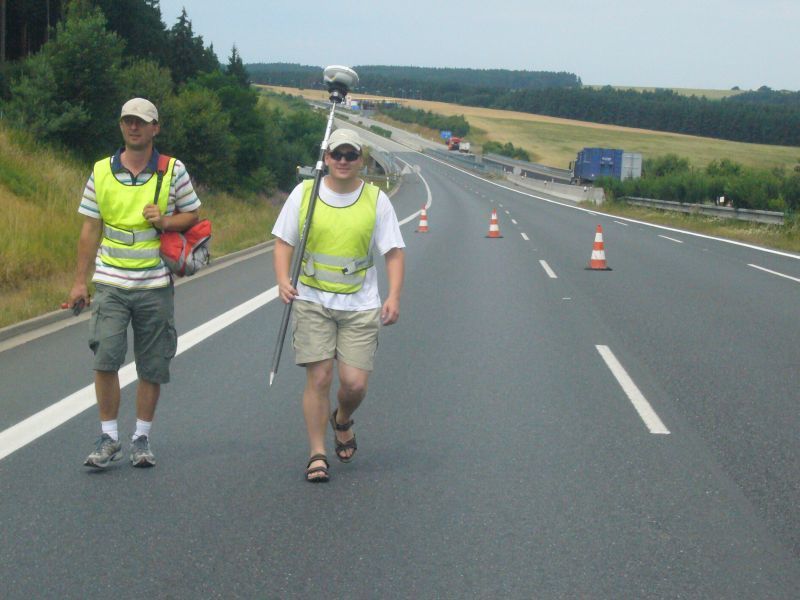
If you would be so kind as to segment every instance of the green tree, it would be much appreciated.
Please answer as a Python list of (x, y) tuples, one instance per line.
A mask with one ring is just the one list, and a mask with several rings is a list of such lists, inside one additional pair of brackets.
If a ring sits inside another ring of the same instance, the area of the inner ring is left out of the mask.
[(235, 45), (234, 45), (232, 49), (231, 55), (227, 66), (226, 73), (236, 81), (243, 87), (249, 87), (250, 83), (249, 76)]
[(132, 59), (140, 59), (144, 58), (157, 61), (161, 66), (167, 66), (167, 33), (161, 18), (161, 13), (158, 0), (92, 0), (95, 5), (101, 8), (107, 20), (107, 28), (116, 33), (127, 42), (126, 55)]
[(124, 42), (116, 35), (105, 30), (105, 18), (100, 10), (89, 6), (86, 2), (76, 1), (68, 6), (66, 18), (57, 28), (55, 38), (46, 43), (39, 54), (25, 61), (24, 75), (11, 86), (12, 99), (9, 106), (10, 115), (50, 141), (56, 141), (76, 150), (87, 157), (108, 149), (109, 141), (118, 138), (117, 119), (122, 97), (119, 81), (119, 75)]
[(150, 60), (136, 60), (120, 71), (119, 84), (123, 98), (143, 97), (148, 99), (160, 108), (173, 93), (173, 84), (169, 69), (161, 67), (155, 62)]
[(212, 72), (220, 67), (212, 48), (208, 49), (204, 48), (202, 36), (194, 36), (191, 23), (184, 7), (176, 23), (168, 33), (168, 58), (174, 81), (178, 84), (184, 83), (201, 73)]
[(644, 173), (647, 177), (662, 177), (668, 174), (675, 173), (679, 173), (689, 171), (690, 166), (687, 158), (679, 157), (678, 155), (670, 153), (662, 156), (655, 157), (650, 159), (646, 159), (645, 164), (643, 169)]
[(169, 98), (160, 112), (163, 116), (164, 126), (156, 142), (160, 150), (180, 158), (184, 161), (190, 173), (203, 184), (222, 189), (233, 188), (230, 173), (234, 171), (236, 141), (229, 131), (229, 117), (223, 111), (219, 100), (213, 91), (196, 86), (184, 89), (176, 96)]

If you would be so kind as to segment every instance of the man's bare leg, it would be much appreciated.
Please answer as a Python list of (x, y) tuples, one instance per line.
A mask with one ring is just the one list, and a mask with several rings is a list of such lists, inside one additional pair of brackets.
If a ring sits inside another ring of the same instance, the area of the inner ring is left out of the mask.
[[(338, 406), (336, 420), (338, 424), (346, 424), (366, 396), (370, 372), (344, 363), (339, 361), (338, 366), (340, 387), (337, 394)], [(341, 431), (335, 431), (336, 438), (341, 442), (345, 443), (353, 439), (354, 435), (353, 430)], [(355, 451), (352, 447), (340, 451), (341, 456), (346, 459), (351, 457)]]
[(160, 395), (160, 384), (139, 379), (137, 388), (136, 407), (137, 419), (149, 422), (153, 421), (156, 408)]
[(101, 421), (117, 420), (120, 404), (120, 387), (118, 373), (115, 371), (95, 371), (95, 388), (99, 411)]
[[(330, 405), (329, 394), (332, 382), (333, 370), (333, 358), (306, 365), (307, 380), (303, 395), (303, 409), (308, 435), (310, 450), (309, 456), (316, 454), (325, 454), (325, 437), (330, 411)], [(319, 460), (310, 464), (309, 468), (326, 466)], [(320, 471), (310, 476), (312, 478), (324, 476)]]

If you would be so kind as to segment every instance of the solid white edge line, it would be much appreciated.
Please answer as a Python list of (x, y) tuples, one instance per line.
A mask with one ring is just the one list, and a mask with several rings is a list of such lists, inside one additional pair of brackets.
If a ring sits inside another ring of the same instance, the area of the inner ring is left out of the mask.
[[(421, 173), (416, 173), (420, 178), (425, 186), (427, 194), (427, 200), (425, 206), (426, 210), (430, 208), (432, 204), (432, 194), (429, 186), (427, 182)], [(420, 215), (421, 211), (417, 211), (401, 221), (399, 221), (399, 225), (402, 226), (416, 218)], [(398, 160), (406, 165), (410, 168), (412, 168), (412, 165), (399, 157), (396, 157)]]
[(539, 260), (540, 264), (550, 278), (557, 279), (557, 276), (545, 260)]
[(757, 265), (748, 263), (748, 267), (749, 266), (762, 271), (781, 277), (800, 283), (800, 278), (796, 278), (785, 274), (768, 269)]
[(658, 234), (658, 237), (677, 243), (681, 244), (684, 242), (683, 241), (660, 234)]
[(450, 168), (494, 186), (522, 195), (560, 206), (594, 215), (623, 220), (627, 222), (658, 229), (721, 242), (794, 259), (800, 260), (800, 254), (796, 254), (775, 250), (741, 242), (660, 225), (619, 216), (596, 212), (588, 209), (543, 197), (511, 188), (495, 182), (487, 180), (467, 171), (454, 166), (446, 162), (413, 149), (409, 150), (415, 152), (428, 159), (439, 163)]
[(608, 346), (602, 345), (596, 345), (596, 348), (618, 382), (630, 400), (649, 430), (651, 434), (669, 434), (670, 432), (664, 425), (649, 403), (630, 377)]
[[(91, 384), (83, 388), (1, 432), (0, 433), (0, 460), (52, 430), (89, 408), (95, 405), (94, 385)], [(278, 287), (276, 286), (199, 326), (179, 337), (176, 356), (265, 305), (278, 297)], [(119, 370), (120, 387), (122, 388), (137, 380), (135, 365), (132, 361)]]

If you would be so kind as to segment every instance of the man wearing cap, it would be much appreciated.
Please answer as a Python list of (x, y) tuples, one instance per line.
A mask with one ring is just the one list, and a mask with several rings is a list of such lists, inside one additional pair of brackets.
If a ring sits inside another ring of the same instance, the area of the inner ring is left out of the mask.
[[(404, 274), (404, 243), (395, 212), (387, 196), (375, 186), (364, 182), (358, 175), (363, 166), (362, 141), (354, 130), (337, 129), (330, 136), (324, 160), (329, 173), (322, 179), (309, 230), (297, 289), (292, 286), (290, 270), (294, 248), (298, 242), (310, 203), (313, 181), (307, 180), (297, 186), (287, 199), (272, 231), (275, 237), (274, 266), (281, 299), (286, 303), (293, 301), (293, 342), (297, 364), (306, 368), (306, 381), (303, 397), (303, 408), (311, 454), (304, 474), (309, 482), (323, 482), (329, 479), (324, 436), (329, 422), (333, 430), (336, 456), (342, 463), (352, 460), (357, 449), (352, 416), (365, 396), (376, 350), (380, 325), (391, 325), (397, 321)], [(389, 290), (385, 301), (381, 303), (373, 258), (375, 254), (384, 256)], [(339, 382), (338, 407), (331, 413), (329, 394), (333, 379), (334, 359), (337, 363)]]
[(159, 231), (185, 231), (197, 222), (200, 203), (184, 165), (173, 157), (159, 187), (156, 174), (159, 155), (152, 142), (160, 129), (157, 108), (145, 98), (133, 98), (122, 106), (119, 125), (125, 143), (113, 156), (101, 159), (95, 165), (84, 190), (78, 213), (85, 216), (79, 239), (76, 275), (68, 300), (70, 305), (77, 306), (90, 304), (87, 282), (93, 264), (95, 289), (90, 326), (89, 345), (94, 354), (95, 388), (101, 423), (101, 436), (83, 464), (101, 470), (120, 457), (122, 448), (117, 423), (120, 400), (119, 368), (123, 365), (127, 348), (127, 327), (132, 324), (138, 382), (136, 396), (137, 422), (130, 449), (130, 460), (134, 467), (151, 467), (156, 463), (149, 441), (161, 384), (169, 382), (169, 364), (177, 349), (177, 337), (174, 325), (173, 283), (170, 273), (159, 256)]

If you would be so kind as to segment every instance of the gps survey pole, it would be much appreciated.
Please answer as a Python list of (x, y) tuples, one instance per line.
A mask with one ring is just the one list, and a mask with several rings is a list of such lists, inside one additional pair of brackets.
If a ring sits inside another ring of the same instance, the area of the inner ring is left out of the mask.
[[(318, 160), (316, 164), (309, 206), (298, 244), (294, 249), (291, 268), (291, 281), (293, 288), (297, 286), (309, 231), (320, 186), (324, 167), (324, 158), (333, 124), (336, 106), (343, 102), (349, 90), (358, 83), (358, 77), (355, 71), (345, 66), (334, 65), (324, 68), (323, 80), (327, 87), (330, 95), (331, 107), (323, 140), (321, 144)], [(282, 320), (270, 370), (269, 385), (271, 386), (277, 373), (292, 306), (292, 302), (285, 304)]]

